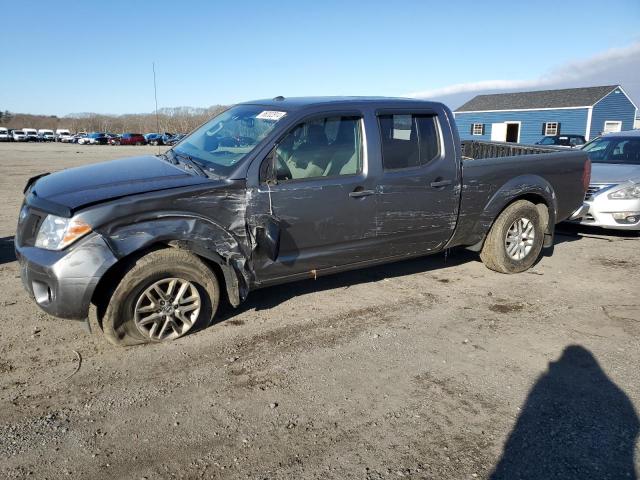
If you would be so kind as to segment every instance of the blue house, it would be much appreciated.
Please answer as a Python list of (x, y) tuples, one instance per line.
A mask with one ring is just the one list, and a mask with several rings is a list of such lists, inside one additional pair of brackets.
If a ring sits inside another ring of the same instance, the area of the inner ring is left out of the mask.
[(637, 107), (620, 85), (580, 88), (483, 95), (479, 95), (463, 105), (454, 112), (461, 140), (485, 140), (532, 144), (547, 136), (562, 134), (571, 134), (584, 135), (587, 140), (594, 138), (599, 134), (633, 129)]

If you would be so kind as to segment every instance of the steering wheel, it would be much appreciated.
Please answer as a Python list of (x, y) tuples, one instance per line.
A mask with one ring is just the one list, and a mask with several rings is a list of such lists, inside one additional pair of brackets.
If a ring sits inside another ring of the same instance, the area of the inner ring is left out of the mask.
[(284, 160), (280, 156), (276, 154), (276, 165), (275, 172), (277, 180), (290, 180), (294, 178), (288, 166)]

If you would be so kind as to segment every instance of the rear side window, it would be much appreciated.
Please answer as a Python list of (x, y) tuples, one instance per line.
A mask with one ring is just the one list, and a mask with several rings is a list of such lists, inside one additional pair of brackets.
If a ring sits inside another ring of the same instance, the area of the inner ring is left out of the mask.
[(440, 155), (440, 139), (436, 115), (410, 114), (394, 114), (392, 115), (382, 115), (378, 117), (382, 143), (383, 166), (385, 170), (392, 170), (424, 166)]

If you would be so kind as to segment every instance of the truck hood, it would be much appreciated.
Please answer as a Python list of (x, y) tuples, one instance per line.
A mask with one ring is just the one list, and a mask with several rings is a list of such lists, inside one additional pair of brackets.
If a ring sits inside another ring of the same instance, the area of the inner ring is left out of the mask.
[(38, 178), (30, 188), (29, 197), (73, 211), (81, 207), (125, 196), (172, 188), (202, 184), (211, 180), (188, 172), (155, 156), (141, 156), (105, 162), (65, 170)]
[(591, 179), (591, 183), (620, 183), (632, 180), (640, 180), (640, 165), (619, 164), (599, 163), (593, 163), (592, 166)]

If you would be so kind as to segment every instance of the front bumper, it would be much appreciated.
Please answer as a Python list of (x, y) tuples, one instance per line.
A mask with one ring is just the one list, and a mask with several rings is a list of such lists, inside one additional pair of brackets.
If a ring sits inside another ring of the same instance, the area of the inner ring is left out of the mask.
[[(625, 230), (630, 230), (635, 231), (640, 230), (640, 199), (620, 200), (613, 200), (608, 198), (606, 191), (601, 194), (594, 196), (591, 200), (586, 202), (590, 206), (587, 214), (579, 220), (579, 224), (610, 229)], [(634, 217), (636, 221), (630, 222), (626, 219)]]
[(36, 301), (37, 305), (50, 315), (62, 318), (81, 320), (87, 318), (90, 304), (96, 286), (106, 271), (116, 263), (117, 259), (102, 237), (95, 233), (62, 251), (52, 251), (39, 248), (16, 245), (16, 256), (19, 261), (23, 285), (31, 297)]

